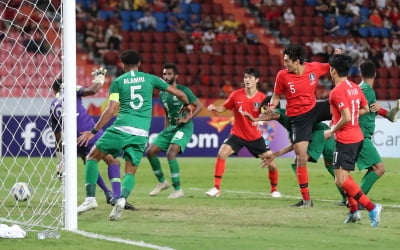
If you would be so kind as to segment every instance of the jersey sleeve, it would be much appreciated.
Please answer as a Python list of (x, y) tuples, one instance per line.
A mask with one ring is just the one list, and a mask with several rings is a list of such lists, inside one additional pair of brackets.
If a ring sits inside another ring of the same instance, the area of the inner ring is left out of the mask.
[(167, 89), (170, 85), (162, 79), (160, 77), (152, 75), (152, 82), (154, 83), (154, 87), (158, 89), (163, 91)]
[(191, 102), (191, 104), (195, 102), (195, 100), (196, 102), (198, 98), (194, 95), (190, 88), (189, 88), (185, 86), (181, 86), (183, 87), (182, 90), (186, 95), (188, 98), (190, 104)]
[(280, 95), (284, 94), (284, 75), (282, 70), (280, 70), (277, 75), (276, 78), (274, 88), (274, 92), (275, 94)]
[(334, 91), (331, 99), (332, 104), (334, 105), (339, 112), (348, 107), (348, 105), (346, 101), (346, 94), (341, 91)]
[(236, 91), (235, 91), (231, 93), (228, 97), (223, 104), (223, 106), (229, 110), (232, 110), (234, 106), (234, 99)]

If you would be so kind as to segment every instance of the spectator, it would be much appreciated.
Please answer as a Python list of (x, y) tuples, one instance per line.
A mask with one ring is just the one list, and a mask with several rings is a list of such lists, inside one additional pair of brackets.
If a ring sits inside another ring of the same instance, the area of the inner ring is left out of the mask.
[(120, 45), (122, 38), (122, 37), (119, 32), (119, 31), (115, 25), (111, 24), (110, 24), (107, 30), (106, 29), (105, 40), (107, 44), (107, 48), (111, 50), (118, 50), (120, 49)]
[(383, 20), (378, 9), (374, 8), (369, 18), (370, 24), (374, 27), (380, 28), (383, 27)]
[(240, 44), (247, 44), (247, 40), (246, 35), (243, 31), (244, 30), (239, 29), (237, 30), (235, 31), (237, 32), (233, 31), (234, 34), (236, 34), (236, 42)]
[(376, 8), (380, 9), (378, 10), (384, 10), (382, 9), (386, 8), (387, 4), (387, 1), (385, 0), (375, 0), (375, 4)]
[(210, 44), (214, 43), (216, 36), (213, 30), (213, 29), (210, 28), (204, 32), (202, 39), (204, 43), (208, 42)]
[(217, 33), (216, 36), (216, 42), (221, 43), (223, 43), (228, 42), (229, 38), (228, 33), (228, 31), (224, 29), (225, 30), (221, 30), (223, 31)]
[(226, 37), (225, 35), (226, 39), (225, 41), (229, 43), (237, 43), (238, 41), (238, 37), (236, 33), (235, 34), (235, 29), (229, 29), (228, 31), (227, 29)]
[(232, 29), (236, 30), (241, 23), (240, 22), (235, 20), (235, 18), (233, 14), (229, 14), (227, 19), (223, 21), (224, 29)]
[(191, 32), (197, 28), (201, 29), (201, 25), (202, 25), (201, 21), (201, 17), (198, 15), (193, 13), (193, 15), (192, 13), (188, 22), (187, 29), (185, 29), (189, 32)]
[(293, 27), (295, 24), (295, 15), (294, 15), (292, 10), (289, 6), (289, 8), (287, 8), (283, 15), (283, 19), (284, 23), (288, 25), (289, 27)]
[(131, 11), (133, 8), (133, 2), (135, 1), (127, 0), (121, 0), (119, 6), (120, 9), (126, 11)]
[(352, 0), (351, 2), (347, 4), (345, 12), (346, 12), (346, 14), (353, 17), (354, 16), (360, 16), (360, 8), (358, 4), (357, 4), (355, 0)]
[(138, 20), (138, 30), (143, 31), (155, 31), (157, 22), (155, 17), (152, 15), (150, 11), (146, 11), (144, 16), (139, 19)]
[(281, 22), (281, 17), (282, 15), (280, 10), (277, 6), (273, 5), (270, 10), (270, 11), (267, 12), (265, 16), (266, 19), (269, 23), (269, 28), (272, 30), (278, 30), (279, 26)]
[(359, 32), (358, 31), (361, 26), (360, 16), (355, 16), (353, 17), (348, 19), (348, 21), (345, 25), (346, 29), (350, 34), (350, 35), (354, 37), (358, 37), (359, 36)]
[(369, 43), (368, 42), (365, 38), (360, 38), (358, 43), (357, 50), (359, 52), (362, 59), (367, 59), (368, 57), (368, 52), (369, 52), (371, 48)]
[(174, 15), (169, 15), (168, 18), (166, 26), (167, 24), (167, 30), (171, 32), (176, 32), (181, 28), (178, 20), (176, 16)]
[(328, 15), (329, 13), (329, 5), (326, 0), (317, 0), (317, 2), (314, 8), (316, 12), (319, 16), (323, 16), (324, 17)]
[(248, 29), (246, 33), (246, 39), (248, 44), (258, 44), (259, 42), (258, 36), (255, 32), (253, 27), (252, 27), (248, 28)]
[(203, 37), (203, 32), (200, 27), (197, 27), (192, 31), (190, 36), (193, 41), (200, 40), (198, 41), (202, 41)]
[(310, 48), (313, 55), (322, 55), (324, 52), (326, 44), (318, 37), (316, 36), (313, 41), (305, 43), (307, 44), (304, 44)]
[(207, 15), (202, 19), (201, 24), (201, 29), (204, 31), (210, 30), (214, 29), (214, 24), (211, 18), (211, 16)]
[(393, 49), (393, 48), (390, 47), (390, 48), (384, 51), (383, 54), (383, 62), (385, 67), (388, 68), (395, 67), (397, 66), (396, 55)]
[(205, 42), (204, 40), (202, 47), (202, 51), (203, 53), (207, 53), (212, 54), (213, 52), (213, 47), (211, 45), (210, 41), (206, 40)]
[(337, 22), (335, 17), (333, 16), (332, 15), (329, 19), (329, 21), (325, 23), (324, 28), (325, 35), (332, 36), (338, 36), (339, 26)]
[(224, 29), (224, 22), (221, 15), (217, 15), (219, 16), (216, 16), (214, 22), (215, 32), (222, 32)]
[(395, 52), (396, 50), (399, 55), (400, 51), (400, 43), (399, 39), (396, 38), (392, 40), (392, 44), (391, 46)]
[(147, 0), (134, 0), (133, 3), (133, 10), (137, 10), (144, 11), (148, 9), (149, 7), (147, 3)]
[(392, 25), (396, 25), (398, 21), (399, 19), (400, 21), (400, 12), (398, 7), (394, 7), (389, 11), (388, 15), (392, 23)]
[(335, 0), (330, 0), (328, 4), (329, 6), (329, 8), (328, 13), (338, 16), (339, 14), (339, 7), (337, 5), (337, 1)]
[(392, 26), (391, 31), (392, 36), (396, 38), (400, 38), (400, 19), (398, 19), (396, 24)]
[(234, 88), (232, 84), (231, 80), (227, 79), (225, 79), (223, 85), (221, 87), (220, 93), (220, 97), (224, 98), (228, 97), (231, 92), (233, 92)]
[(368, 60), (370, 60), (374, 63), (377, 68), (383, 66), (382, 55), (379, 50), (379, 49), (372, 47), (370, 51), (369, 50)]

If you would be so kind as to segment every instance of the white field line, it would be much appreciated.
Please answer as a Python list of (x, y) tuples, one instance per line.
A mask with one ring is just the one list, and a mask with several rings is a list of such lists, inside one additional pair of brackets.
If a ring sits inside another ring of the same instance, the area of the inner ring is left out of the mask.
[(142, 241), (136, 241), (123, 239), (104, 235), (78, 230), (74, 230), (70, 232), (82, 235), (83, 236), (95, 239), (100, 239), (115, 242), (138, 246), (151, 249), (164, 250), (174, 250), (173, 248), (146, 243)]
[[(266, 192), (253, 192), (249, 191), (231, 190), (227, 190), (223, 189), (223, 193), (245, 194), (258, 195), (266, 197), (270, 197), (270, 194)], [(338, 200), (319, 199), (314, 199), (312, 200), (327, 202), (338, 203)], [(282, 197), (285, 198), (301, 199), (301, 197), (297, 196), (291, 196), (282, 194)], [(204, 194), (206, 191), (208, 191), (201, 188), (197, 188), (194, 187), (190, 188), (189, 189), (189, 190), (198, 191), (204, 191)], [(388, 205), (380, 204), (384, 207), (396, 208), (400, 208), (400, 205)], [(271, 198), (274, 199), (280, 199), (278, 198)]]

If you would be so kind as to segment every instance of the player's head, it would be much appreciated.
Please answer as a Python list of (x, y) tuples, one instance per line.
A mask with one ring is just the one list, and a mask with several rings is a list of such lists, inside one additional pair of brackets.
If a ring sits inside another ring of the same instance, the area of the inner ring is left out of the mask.
[(254, 87), (256, 88), (259, 81), (260, 74), (259, 70), (258, 70), (254, 68), (246, 68), (244, 71), (244, 75), (243, 79), (245, 86), (245, 87), (250, 88)]
[(62, 81), (62, 79), (60, 78), (58, 78), (53, 82), (52, 87), (53, 90), (56, 94), (60, 92)]
[(363, 61), (360, 65), (360, 70), (362, 78), (375, 78), (376, 74), (376, 68), (375, 64), (371, 61), (369, 60), (365, 60), (367, 61)]
[(347, 76), (352, 65), (352, 59), (350, 56), (342, 54), (336, 54), (331, 57), (329, 61), (330, 69), (330, 73), (332, 78), (335, 79), (338, 77), (347, 77)]
[(163, 66), (162, 76), (163, 80), (167, 82), (168, 84), (172, 84), (176, 81), (178, 74), (178, 72), (176, 64), (172, 63), (165, 63)]
[(296, 44), (292, 44), (294, 45), (290, 45), (284, 49), (283, 53), (284, 55), (284, 65), (288, 70), (290, 73), (294, 72), (296, 64), (298, 64), (303, 65), (305, 60), (306, 55), (306, 51), (304, 47)]
[(139, 67), (139, 66), (141, 62), (141, 55), (137, 52), (133, 50), (124, 50), (120, 55), (120, 59), (122, 63), (123, 63), (125, 67), (130, 68)]

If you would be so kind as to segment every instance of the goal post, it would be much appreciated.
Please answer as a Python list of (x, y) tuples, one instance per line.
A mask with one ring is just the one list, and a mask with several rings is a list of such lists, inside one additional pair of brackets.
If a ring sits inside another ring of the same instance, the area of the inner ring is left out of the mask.
[[(42, 1), (14, 0), (12, 1), (0, 1), (0, 136), (0, 223), (17, 224), (27, 231), (54, 230), (64, 229), (69, 230), (77, 230), (77, 163), (76, 140), (76, 56), (75, 1), (56, 0), (52, 1)], [(55, 79), (62, 77), (65, 82), (61, 94), (64, 103), (62, 113), (64, 118), (63, 131), (63, 139), (65, 174), (64, 180), (59, 180), (56, 175), (55, 139), (49, 121), (49, 111), (51, 102), (55, 98), (51, 86)], [(17, 182), (27, 182), (32, 191), (32, 196), (26, 201), (16, 201), (11, 194), (11, 187)]]

